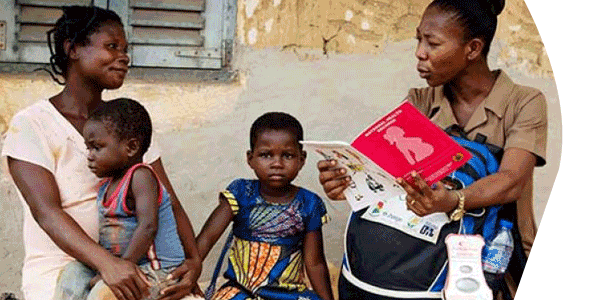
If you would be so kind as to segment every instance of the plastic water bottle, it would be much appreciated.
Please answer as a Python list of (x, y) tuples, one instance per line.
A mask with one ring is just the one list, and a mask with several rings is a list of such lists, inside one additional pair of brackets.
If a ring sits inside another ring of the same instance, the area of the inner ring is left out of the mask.
[(491, 242), (486, 243), (483, 253), (482, 262), (484, 271), (493, 274), (501, 274), (505, 272), (508, 266), (514, 247), (514, 241), (511, 232), (513, 225), (509, 220), (500, 220), (501, 229)]

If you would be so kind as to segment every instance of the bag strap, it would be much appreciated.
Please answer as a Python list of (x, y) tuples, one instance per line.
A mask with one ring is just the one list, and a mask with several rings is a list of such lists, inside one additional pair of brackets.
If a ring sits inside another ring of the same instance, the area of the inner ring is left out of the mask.
[(506, 280), (502, 280), (500, 283), (500, 291), (502, 294), (502, 296), (503, 300), (513, 300), (513, 298), (510, 292), (510, 290), (507, 283), (506, 284)]
[[(527, 259), (523, 246), (520, 233), (518, 228), (516, 203), (510, 203), (499, 206), (496, 212), (497, 215), (491, 223), (494, 224), (494, 228), (484, 227), (484, 236), (487, 229), (487, 239), (495, 236), (496, 230), (495, 225), (498, 219), (506, 219), (511, 221), (515, 225), (511, 231), (513, 237), (514, 243), (513, 253), (510, 260), (508, 268), (506, 272), (511, 274), (511, 276), (517, 285), (518, 285), (523, 274)], [(503, 149), (495, 145), (487, 143), (487, 136), (478, 132), (473, 140), (469, 139), (465, 131), (456, 123), (443, 130), (449, 135), (455, 136), (484, 145), (500, 164), (503, 153)], [(505, 279), (499, 280), (497, 288), (503, 293), (504, 300), (513, 300), (507, 285)], [(479, 178), (470, 173), (469, 170), (463, 168), (463, 171), (468, 173), (473, 178)]]
[(463, 128), (456, 124), (453, 124), (444, 129), (444, 131), (449, 135), (457, 135), (467, 140), (471, 140), (467, 137), (467, 135)]
[(500, 213), (502, 218), (511, 220), (517, 226), (513, 226), (511, 231), (513, 238), (514, 242), (514, 246), (513, 253), (510, 260), (508, 270), (507, 268), (507, 273), (510, 273), (513, 279), (517, 285), (519, 284), (524, 271), (525, 266), (528, 258), (525, 252), (522, 242), (522, 238), (519, 229), (517, 214), (517, 210), (516, 203), (509, 203), (504, 205)]
[(477, 133), (474, 139), (469, 139), (464, 129), (456, 124), (452, 124), (443, 130), (449, 135), (455, 135), (463, 138), (483, 145), (488, 148), (489, 151), (493, 154), (496, 159), (498, 163), (500, 163), (503, 155), (503, 150), (502, 148), (487, 142), (487, 136), (481, 133)]
[(211, 281), (205, 293), (206, 300), (210, 300), (215, 292), (216, 282), (219, 276), (225, 256), (230, 248), (234, 237), (233, 232), (232, 228), (226, 240), (224, 245), (217, 263), (215, 267)]
[[(509, 220), (515, 224), (511, 230), (514, 244), (513, 252), (510, 259), (506, 274), (510, 274), (516, 285), (518, 286), (524, 271), (527, 261), (527, 257), (522, 242), (522, 238), (519, 230), (518, 223), (516, 203), (503, 204), (498, 214), (498, 218), (506, 219)], [(501, 291), (503, 300), (513, 300), (512, 296), (508, 287), (505, 277), (503, 277), (498, 283), (499, 290)]]

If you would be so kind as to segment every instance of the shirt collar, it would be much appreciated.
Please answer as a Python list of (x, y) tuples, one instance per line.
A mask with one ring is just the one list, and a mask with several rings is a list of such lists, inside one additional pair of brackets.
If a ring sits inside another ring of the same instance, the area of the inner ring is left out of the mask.
[(497, 74), (497, 77), (492, 89), (489, 94), (484, 101), (484, 107), (488, 109), (498, 116), (498, 117), (502, 118), (506, 108), (509, 103), (507, 100), (512, 92), (512, 88), (508, 88), (514, 86), (513, 82), (505, 72), (501, 70), (495, 70), (493, 74)]
[[(503, 70), (495, 70), (492, 72), (496, 75), (496, 79), (492, 88), (492, 89), (486, 98), (474, 112), (466, 126), (465, 131), (467, 132), (488, 120), (485, 110), (491, 111), (500, 118), (502, 118), (508, 103), (507, 99), (512, 90), (506, 87), (509, 87), (515, 84), (513, 82)], [(445, 115), (440, 117), (445, 119), (447, 125), (457, 124), (456, 118), (454, 116), (448, 100), (443, 93), (443, 86), (434, 87), (434, 100), (431, 107), (431, 111), (436, 110)]]
[(87, 151), (83, 137), (76, 129), (54, 106), (47, 98), (44, 102), (45, 109), (52, 115), (55, 120), (57, 124), (63, 128), (63, 132), (69, 140), (73, 141), (76, 145), (77, 149), (84, 153), (87, 153)]

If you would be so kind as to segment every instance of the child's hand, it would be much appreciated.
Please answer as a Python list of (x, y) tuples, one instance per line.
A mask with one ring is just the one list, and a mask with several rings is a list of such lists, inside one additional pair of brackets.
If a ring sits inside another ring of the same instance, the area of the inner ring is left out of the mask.
[(205, 294), (203, 292), (200, 288), (198, 284), (196, 284), (192, 291), (192, 294), (196, 296), (199, 296), (203, 298), (206, 298)]
[(97, 282), (101, 280), (101, 278), (102, 278), (100, 274), (99, 274), (95, 276), (90, 280), (89, 285), (92, 289), (96, 284)]
[(134, 263), (115, 257), (110, 261), (106, 262), (99, 271), (105, 283), (119, 300), (131, 300), (140, 299), (148, 293), (148, 289), (151, 284), (141, 270)]

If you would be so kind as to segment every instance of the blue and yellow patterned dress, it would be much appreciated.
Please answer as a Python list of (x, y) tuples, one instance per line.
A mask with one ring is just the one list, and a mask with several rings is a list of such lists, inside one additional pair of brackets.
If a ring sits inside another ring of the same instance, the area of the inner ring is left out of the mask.
[(228, 201), (234, 214), (233, 229), (234, 239), (229, 257), (229, 265), (224, 275), (229, 281), (218, 290), (212, 299), (319, 299), (314, 292), (310, 291), (304, 283), (304, 267), (302, 251), (304, 237), (309, 232), (317, 230), (326, 222), (326, 210), (323, 202), (319, 196), (303, 188), (299, 188), (296, 197), (288, 204), (275, 204), (265, 201), (259, 194), (260, 184), (258, 180), (236, 179), (221, 193)]

